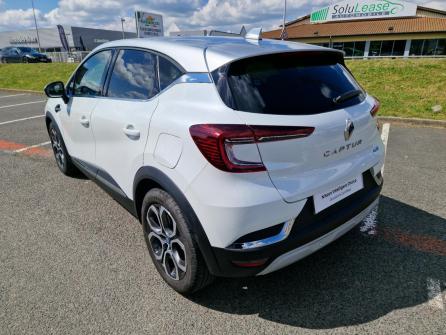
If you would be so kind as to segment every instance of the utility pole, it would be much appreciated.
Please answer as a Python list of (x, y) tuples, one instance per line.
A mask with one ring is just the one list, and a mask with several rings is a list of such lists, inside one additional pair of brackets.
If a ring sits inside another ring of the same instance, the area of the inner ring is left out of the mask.
[(39, 33), (37, 23), (35, 12), (34, 4), (34, 0), (31, 0), (32, 4), (33, 15), (34, 19), (35, 26), (37, 37), (38, 44), (39, 50), (40, 53), (41, 51), (41, 47)]
[(283, 40), (288, 38), (286, 30), (286, 25), (285, 27), (286, 21), (286, 16), (287, 6), (287, 2), (288, 1), (284, 0), (284, 7), (283, 18), (283, 22), (281, 36), (280, 38)]
[(125, 39), (124, 24), (125, 20), (122, 16), (121, 18), (122, 31), (122, 35), (123, 39)]

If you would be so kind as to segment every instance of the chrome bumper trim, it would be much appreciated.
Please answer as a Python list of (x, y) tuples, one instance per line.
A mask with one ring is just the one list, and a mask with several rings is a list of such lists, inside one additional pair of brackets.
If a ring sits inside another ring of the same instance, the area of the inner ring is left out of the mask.
[(255, 248), (268, 246), (277, 243), (286, 239), (290, 233), (295, 221), (295, 218), (284, 223), (282, 228), (280, 232), (273, 236), (263, 239), (259, 240), (240, 243), (235, 243), (229, 246), (228, 249), (243, 250), (251, 249)]

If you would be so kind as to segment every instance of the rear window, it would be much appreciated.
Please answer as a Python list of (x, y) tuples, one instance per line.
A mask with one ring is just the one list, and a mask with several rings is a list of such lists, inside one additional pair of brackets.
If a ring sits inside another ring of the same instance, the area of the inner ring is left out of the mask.
[(304, 115), (317, 114), (351, 106), (360, 103), (365, 97), (364, 93), (341, 103), (334, 103), (334, 99), (348, 92), (361, 89), (348, 70), (344, 67), (342, 58), (335, 53), (316, 53), (286, 53), (261, 56), (240, 60), (224, 66), (216, 70), (212, 74), (214, 81), (223, 100), (230, 108), (246, 112), (283, 115)]

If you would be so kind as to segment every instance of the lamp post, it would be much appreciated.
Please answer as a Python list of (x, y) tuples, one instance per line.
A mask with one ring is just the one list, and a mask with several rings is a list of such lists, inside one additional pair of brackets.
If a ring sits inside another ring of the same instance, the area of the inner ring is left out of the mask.
[(122, 16), (121, 18), (122, 31), (122, 35), (123, 39), (125, 39), (124, 24), (125, 20)]
[(283, 40), (288, 38), (285, 23), (286, 25), (286, 16), (287, 6), (287, 2), (288, 1), (284, 0), (284, 4), (283, 21), (282, 30), (280, 38)]
[(33, 13), (34, 20), (36, 32), (38, 44), (39, 50), (40, 53), (41, 51), (41, 47), (39, 33), (37, 23), (35, 12), (34, 4), (34, 0), (31, 0)]

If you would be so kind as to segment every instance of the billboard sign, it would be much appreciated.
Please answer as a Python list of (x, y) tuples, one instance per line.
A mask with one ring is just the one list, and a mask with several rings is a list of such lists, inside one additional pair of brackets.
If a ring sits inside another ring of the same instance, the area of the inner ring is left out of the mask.
[(137, 11), (135, 12), (136, 26), (137, 36), (141, 38), (149, 37), (162, 36), (164, 35), (163, 24), (163, 17), (158, 14), (149, 13), (145, 12)]
[(334, 21), (355, 20), (367, 19), (390, 18), (416, 16), (417, 5), (403, 1), (391, 0), (347, 0), (316, 10), (311, 13), (310, 20), (311, 23), (317, 23)]

